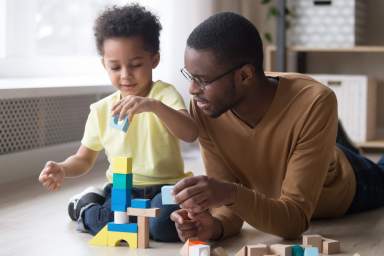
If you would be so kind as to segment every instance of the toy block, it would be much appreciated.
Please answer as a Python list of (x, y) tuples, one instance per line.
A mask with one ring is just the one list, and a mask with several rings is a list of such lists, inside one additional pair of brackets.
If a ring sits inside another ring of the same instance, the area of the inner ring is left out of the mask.
[(112, 157), (111, 164), (111, 171), (114, 173), (127, 174), (131, 174), (132, 172), (132, 158), (126, 157)]
[(112, 117), (110, 124), (111, 127), (118, 129), (124, 132), (127, 132), (129, 125), (129, 121), (127, 115), (123, 120), (119, 120), (119, 115), (116, 115)]
[(114, 211), (114, 223), (119, 224), (125, 224), (129, 223), (129, 217), (127, 213), (128, 212), (122, 211)]
[(335, 254), (340, 253), (340, 242), (336, 240), (326, 239), (324, 239), (323, 242), (323, 253), (328, 255), (331, 254)]
[(238, 252), (237, 252), (235, 256), (247, 256), (247, 246), (242, 247)]
[(189, 250), (189, 240), (187, 240), (184, 244), (180, 250), (180, 255), (183, 256), (188, 256)]
[(145, 209), (139, 208), (134, 208), (128, 207), (127, 210), (127, 214), (130, 216), (135, 216), (152, 217), (158, 217), (160, 213), (160, 209), (158, 208), (149, 208)]
[(117, 246), (119, 245), (121, 241), (125, 241), (131, 249), (132, 248), (137, 248), (137, 241), (138, 235), (137, 233), (119, 232), (108, 231), (108, 246)]
[(109, 245), (108, 244), (108, 228), (106, 224), (89, 242), (90, 245), (105, 246)]
[(127, 174), (113, 173), (113, 188), (118, 189), (132, 189), (132, 174)]
[(254, 245), (248, 245), (247, 248), (247, 256), (264, 256), (264, 255), (269, 253), (269, 249), (267, 245), (263, 244), (258, 244)]
[(210, 246), (206, 244), (200, 244), (196, 245), (193, 245), (189, 247), (189, 249), (188, 256), (210, 256)]
[(172, 195), (173, 190), (174, 186), (166, 185), (167, 186), (162, 186), (161, 190), (162, 200), (162, 204), (165, 205), (169, 205), (176, 204), (176, 203), (173, 196)]
[(292, 256), (304, 256), (304, 249), (299, 245), (293, 245), (292, 248)]
[(131, 208), (143, 208), (141, 209), (150, 208), (151, 206), (151, 200), (149, 199), (132, 199), (131, 202)]
[(149, 219), (148, 217), (138, 216), (137, 219), (138, 226), (139, 230), (138, 235), (138, 247), (141, 248), (148, 248), (149, 246)]
[(228, 256), (227, 252), (222, 247), (219, 247), (215, 248), (212, 252), (212, 256)]
[(111, 204), (111, 210), (115, 212), (116, 211), (122, 212), (126, 210), (129, 205), (125, 204)]
[[(120, 189), (112, 188), (112, 205), (117, 204), (115, 205), (120, 204), (130, 206), (131, 200), (131, 189)], [(124, 209), (123, 211), (125, 211)]]
[(320, 253), (322, 250), (322, 240), (323, 240), (322, 236), (318, 235), (303, 235), (303, 245), (307, 246), (308, 245), (312, 245), (310, 246), (317, 247), (319, 250)]
[(315, 247), (308, 247), (304, 249), (304, 256), (319, 256), (319, 248)]
[(271, 253), (273, 253), (282, 256), (292, 256), (292, 245), (280, 244), (272, 244), (274, 245), (270, 245), (270, 249)]
[(118, 224), (111, 222), (109, 222), (108, 225), (108, 231), (120, 232), (137, 233), (138, 231), (138, 226), (136, 223), (122, 224)]

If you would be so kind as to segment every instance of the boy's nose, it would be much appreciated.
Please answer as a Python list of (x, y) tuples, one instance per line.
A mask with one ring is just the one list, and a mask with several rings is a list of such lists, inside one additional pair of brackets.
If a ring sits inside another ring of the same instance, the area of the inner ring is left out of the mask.
[(131, 76), (132, 78), (132, 75), (129, 69), (127, 68), (122, 68), (121, 75), (121, 79), (124, 80), (128, 80)]

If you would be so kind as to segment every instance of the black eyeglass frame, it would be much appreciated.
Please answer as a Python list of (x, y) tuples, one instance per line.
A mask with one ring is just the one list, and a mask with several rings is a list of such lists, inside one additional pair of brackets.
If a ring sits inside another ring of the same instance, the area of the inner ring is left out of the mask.
[(214, 82), (220, 79), (238, 69), (247, 64), (243, 63), (233, 67), (227, 71), (223, 73), (208, 81), (204, 81), (199, 78), (195, 77), (188, 72), (185, 67), (181, 69), (180, 70), (180, 71), (185, 78), (190, 81), (193, 81), (199, 85), (200, 85), (200, 88), (203, 89)]

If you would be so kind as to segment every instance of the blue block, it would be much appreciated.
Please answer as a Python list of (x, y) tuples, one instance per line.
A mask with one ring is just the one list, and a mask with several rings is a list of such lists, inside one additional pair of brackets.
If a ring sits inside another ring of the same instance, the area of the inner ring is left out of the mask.
[(111, 210), (114, 211), (124, 212), (128, 210), (126, 209), (131, 206), (127, 204), (111, 204)]
[(174, 186), (166, 185), (161, 188), (162, 200), (162, 204), (165, 205), (169, 205), (176, 204), (176, 203), (172, 195), (173, 190)]
[(120, 116), (117, 115), (113, 116), (111, 121), (110, 124), (111, 127), (121, 130), (125, 132), (127, 132), (129, 124), (129, 121), (127, 115), (124, 119), (124, 120), (119, 121), (119, 117)]
[(132, 199), (131, 202), (131, 207), (134, 208), (150, 208), (151, 206), (151, 200), (149, 199)]
[(113, 176), (113, 188), (120, 189), (131, 189), (132, 187), (132, 174), (126, 174), (114, 173)]
[(303, 256), (304, 254), (304, 249), (299, 245), (293, 245), (292, 250), (292, 256)]
[(114, 205), (124, 205), (128, 207), (130, 206), (131, 202), (131, 189), (120, 189), (112, 187), (112, 200), (111, 204)]
[(135, 223), (119, 224), (111, 222), (109, 222), (108, 225), (108, 231), (122, 232), (137, 233), (138, 231), (138, 225)]
[(306, 248), (305, 248), (304, 252), (304, 256), (319, 256), (319, 248), (315, 247), (308, 247)]

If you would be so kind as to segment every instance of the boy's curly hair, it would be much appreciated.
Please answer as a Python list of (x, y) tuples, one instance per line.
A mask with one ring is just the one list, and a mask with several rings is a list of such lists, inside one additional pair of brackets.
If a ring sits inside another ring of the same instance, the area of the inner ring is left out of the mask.
[(131, 4), (120, 7), (113, 6), (106, 9), (99, 15), (95, 22), (94, 29), (94, 33), (96, 41), (97, 52), (102, 56), (103, 54), (103, 47), (104, 41), (110, 38), (123, 37), (140, 36), (143, 40), (145, 50), (154, 53), (159, 52), (159, 44), (160, 46), (159, 38), (162, 27), (157, 16), (156, 16), (138, 4)]

